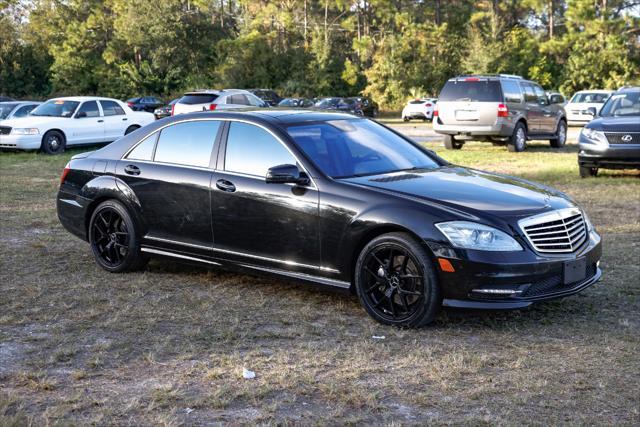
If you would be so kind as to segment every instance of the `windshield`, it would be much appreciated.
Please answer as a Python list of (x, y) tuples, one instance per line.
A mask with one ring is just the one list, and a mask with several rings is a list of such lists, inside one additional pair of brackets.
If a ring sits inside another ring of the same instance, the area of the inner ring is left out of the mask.
[(19, 104), (15, 103), (0, 103), (0, 119), (6, 119), (14, 108)]
[(39, 116), (62, 117), (71, 117), (74, 113), (80, 102), (75, 101), (61, 100), (50, 100), (39, 106), (32, 111), (30, 115)]
[(605, 93), (578, 93), (571, 99), (571, 103), (596, 103), (601, 104), (605, 102), (611, 94)]
[(446, 83), (439, 96), (439, 101), (493, 102), (502, 102), (502, 94), (499, 81), (491, 80), (466, 80), (462, 81), (454, 80)]
[(293, 125), (288, 128), (288, 132), (302, 151), (327, 175), (333, 178), (345, 178), (357, 176), (373, 175), (415, 169), (433, 169), (439, 167), (438, 162), (417, 147), (391, 131), (372, 121), (361, 119), (350, 119), (346, 120), (335, 120), (312, 124)]
[(634, 91), (632, 92), (625, 92), (612, 95), (600, 111), (600, 116), (605, 117), (617, 117), (640, 116), (640, 91)]

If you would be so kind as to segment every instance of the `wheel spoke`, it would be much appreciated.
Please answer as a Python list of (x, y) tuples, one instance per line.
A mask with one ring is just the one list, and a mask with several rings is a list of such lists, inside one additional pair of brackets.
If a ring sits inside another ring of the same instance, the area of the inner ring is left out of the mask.
[(380, 286), (381, 284), (380, 282), (376, 281), (377, 282), (365, 291), (367, 294), (369, 293)]
[(404, 274), (408, 273), (406, 271), (406, 270), (409, 259), (409, 256), (405, 254), (404, 258), (399, 271)]
[(377, 274), (367, 267), (364, 267), (365, 271), (372, 275), (376, 280), (376, 282), (379, 278), (378, 274)]
[(398, 291), (400, 294), (407, 295), (421, 296), (422, 294), (421, 292), (405, 290), (400, 288), (398, 288)]
[(384, 267), (385, 263), (379, 259), (375, 253), (371, 253), (372, 257), (379, 263), (381, 267)]
[(393, 255), (394, 251), (392, 247), (389, 252), (389, 257), (388, 259), (386, 268), (387, 272), (390, 272), (392, 267), (393, 263), (394, 256)]
[(397, 316), (397, 314), (394, 302), (393, 301), (393, 296), (395, 291), (392, 290), (392, 291), (388, 297), (387, 298), (389, 302), (391, 309), (393, 317), (396, 318)]
[[(407, 301), (405, 293), (399, 292), (399, 295), (402, 302), (405, 308), (405, 312), (409, 312), (409, 305)], [(397, 290), (400, 291), (400, 289)]]
[(422, 277), (418, 275), (406, 274), (402, 274), (404, 275), (398, 275), (399, 278), (404, 279), (421, 279)]

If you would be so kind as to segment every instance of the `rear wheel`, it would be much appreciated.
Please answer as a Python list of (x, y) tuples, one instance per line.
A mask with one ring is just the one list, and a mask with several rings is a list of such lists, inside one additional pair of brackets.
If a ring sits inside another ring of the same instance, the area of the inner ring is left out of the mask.
[(444, 144), (446, 149), (461, 149), (464, 144), (463, 142), (457, 141), (455, 139), (452, 135), (444, 135)]
[(526, 129), (523, 123), (519, 122), (516, 126), (512, 135), (508, 143), (508, 151), (513, 152), (520, 152), (524, 151), (526, 147), (526, 143), (527, 135)]
[(64, 135), (60, 131), (52, 130), (45, 133), (42, 140), (41, 145), (41, 151), (47, 154), (53, 154), (51, 155), (59, 154), (64, 152), (66, 147), (66, 140)]
[(560, 148), (564, 146), (566, 142), (567, 134), (567, 125), (565, 121), (561, 120), (558, 124), (555, 138), (550, 140), (551, 147), (556, 148)]
[(141, 269), (146, 265), (147, 258), (142, 255), (140, 249), (140, 239), (134, 221), (123, 204), (115, 200), (107, 200), (99, 205), (94, 211), (90, 219), (88, 233), (91, 246), (97, 264), (107, 271), (116, 273)]
[(429, 256), (418, 242), (407, 233), (389, 233), (375, 238), (363, 248), (358, 258), (355, 273), (355, 287), (361, 303), (367, 312), (377, 321), (384, 324), (409, 327), (419, 327), (432, 322), (437, 314), (441, 304), (440, 292)]
[(595, 177), (598, 173), (598, 168), (596, 167), (579, 166), (579, 170), (581, 178)]
[(127, 135), (132, 132), (138, 129), (141, 126), (136, 125), (132, 125), (128, 127), (125, 132), (125, 135)]

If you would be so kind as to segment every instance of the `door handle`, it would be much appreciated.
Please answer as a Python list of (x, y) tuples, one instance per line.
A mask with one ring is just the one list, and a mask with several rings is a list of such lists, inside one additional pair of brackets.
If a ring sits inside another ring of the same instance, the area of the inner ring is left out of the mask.
[(126, 165), (124, 169), (125, 173), (129, 174), (130, 175), (139, 175), (141, 171), (140, 170), (137, 166), (133, 165)]
[(123, 118), (122, 121), (127, 121), (128, 119), (127, 118)]
[(235, 185), (229, 181), (222, 179), (220, 179), (216, 181), (216, 187), (221, 190), (227, 192), (234, 192), (236, 189)]
[(101, 123), (105, 122), (104, 121), (103, 119), (100, 119), (96, 122)]

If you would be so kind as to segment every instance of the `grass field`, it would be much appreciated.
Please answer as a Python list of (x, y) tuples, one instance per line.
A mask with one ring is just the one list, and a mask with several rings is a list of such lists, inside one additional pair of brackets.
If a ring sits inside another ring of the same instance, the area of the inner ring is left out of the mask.
[[(521, 154), (509, 153), (503, 148), (474, 142), (455, 152), (444, 151), (438, 142), (427, 145), (454, 163), (516, 175), (558, 187), (584, 206), (604, 238), (603, 280), (579, 295), (516, 312), (443, 311), (433, 326), (418, 330), (403, 330), (380, 326), (367, 316), (355, 297), (316, 290), (302, 285), (155, 260), (140, 274), (113, 275), (100, 270), (92, 260), (88, 245), (65, 232), (57, 221), (54, 202), (60, 172), (71, 153), (54, 158), (31, 153), (0, 153), (1, 262), (0, 271), (0, 425), (103, 424), (168, 425), (225, 423), (332, 424), (506, 424), (598, 424), (637, 425), (640, 419), (640, 175), (636, 172), (603, 172), (599, 178), (582, 180), (578, 177), (575, 144), (557, 152), (540, 142)], [(243, 366), (257, 373), (252, 381), (241, 378)]]

